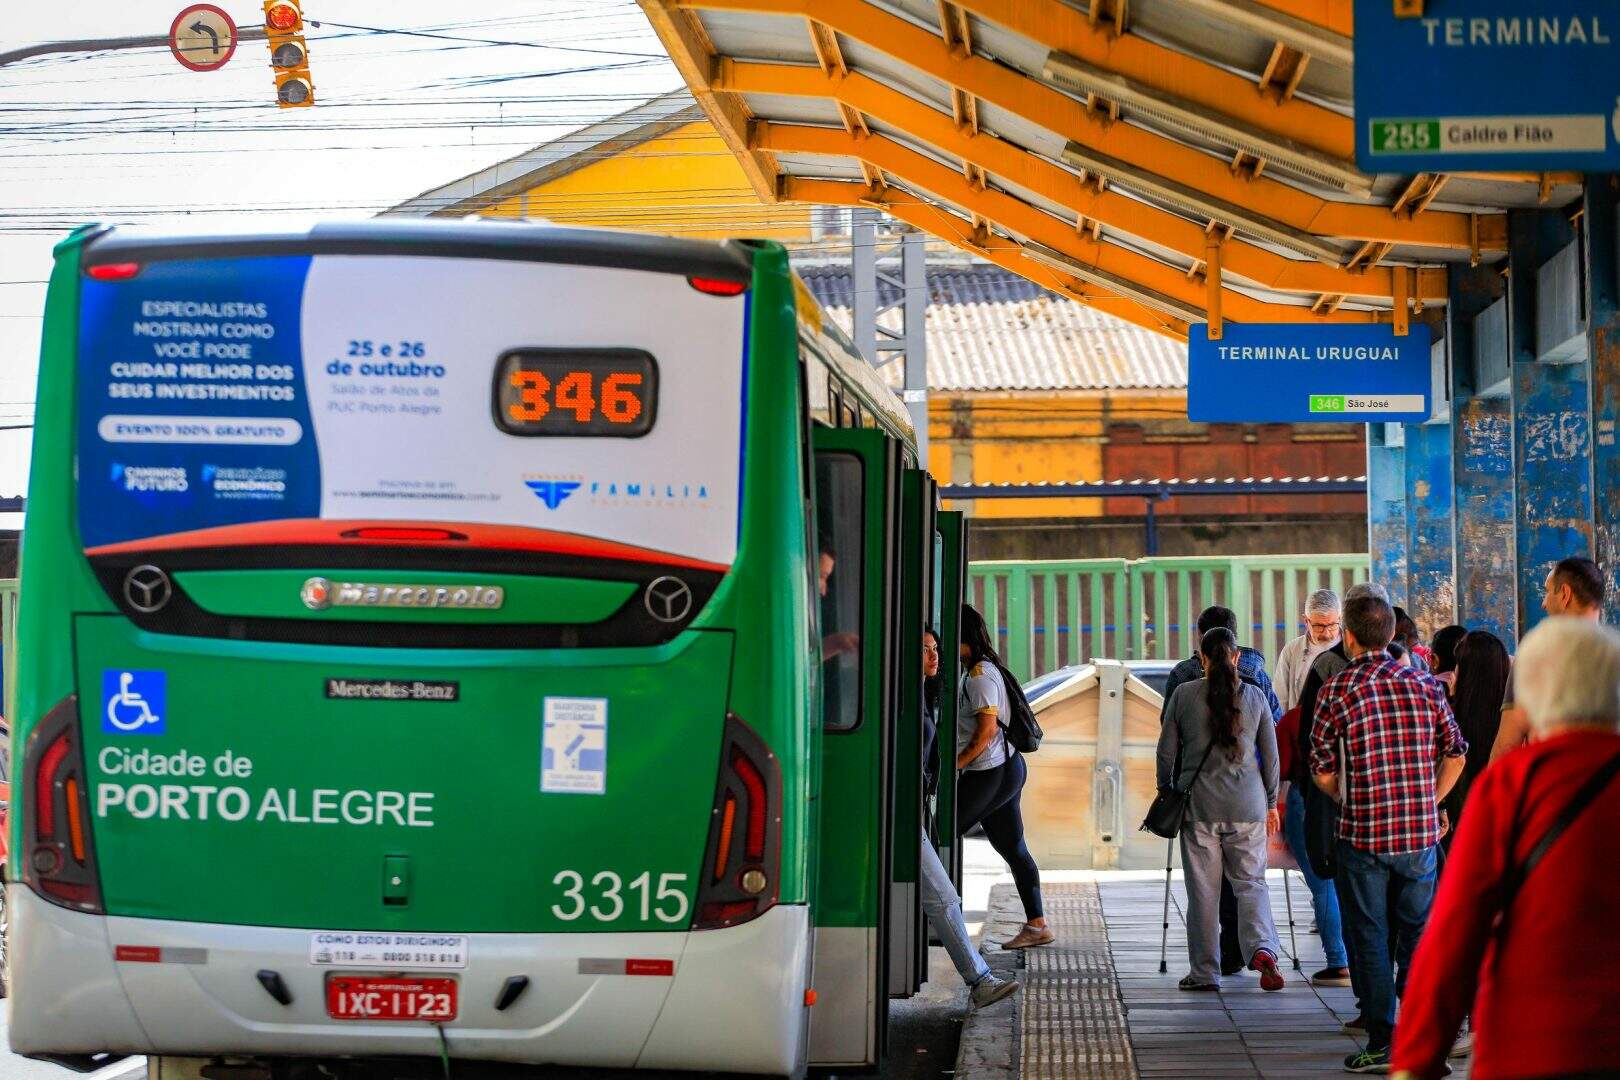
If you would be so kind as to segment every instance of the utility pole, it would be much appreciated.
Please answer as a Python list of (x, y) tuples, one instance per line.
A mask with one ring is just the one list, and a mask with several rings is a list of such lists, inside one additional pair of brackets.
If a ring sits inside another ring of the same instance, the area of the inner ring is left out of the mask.
[[(169, 48), (169, 38), (167, 34), (94, 39), (83, 39), (42, 43), (0, 53), (0, 67), (36, 57), (46, 55), (146, 48)], [(238, 41), (266, 40), (267, 36), (264, 26), (238, 28)]]

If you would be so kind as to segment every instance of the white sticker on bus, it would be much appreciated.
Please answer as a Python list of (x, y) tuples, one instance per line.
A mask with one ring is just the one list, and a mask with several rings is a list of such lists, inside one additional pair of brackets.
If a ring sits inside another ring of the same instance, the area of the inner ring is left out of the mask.
[(607, 717), (608, 703), (606, 698), (548, 697), (544, 698), (540, 790), (547, 793), (605, 794)]
[(371, 932), (323, 931), (311, 934), (308, 963), (315, 966), (360, 969), (463, 969), (467, 963), (468, 937), (460, 935)]

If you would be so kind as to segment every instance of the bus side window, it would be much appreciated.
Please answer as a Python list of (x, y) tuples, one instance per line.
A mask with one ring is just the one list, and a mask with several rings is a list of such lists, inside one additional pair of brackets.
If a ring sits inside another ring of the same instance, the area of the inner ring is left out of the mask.
[(824, 728), (831, 731), (848, 731), (859, 725), (861, 704), (861, 620), (863, 585), (864, 523), (864, 477), (862, 464), (856, 456), (839, 452), (816, 453), (816, 491), (818, 536), (818, 584), (820, 593)]

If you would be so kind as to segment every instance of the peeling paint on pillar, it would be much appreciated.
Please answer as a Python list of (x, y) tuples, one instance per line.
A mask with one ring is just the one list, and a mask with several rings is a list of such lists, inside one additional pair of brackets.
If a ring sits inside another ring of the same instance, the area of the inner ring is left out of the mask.
[(1456, 611), (1453, 517), (1452, 437), (1450, 424), (1413, 425), (1405, 427), (1404, 469), (1406, 481), (1406, 507), (1407, 609), (1425, 639), (1454, 621)]
[[(1448, 266), (1448, 319), (1452, 405), (1457, 623), (1495, 633), (1513, 651), (1517, 641), (1512, 403), (1507, 396), (1477, 397), (1481, 349), (1507, 348), (1505, 339), (1482, 340), (1476, 333), (1475, 321), (1503, 297), (1507, 286), (1498, 266)], [(1493, 353), (1489, 360), (1506, 364), (1507, 356)]]
[(1517, 534), (1518, 608), (1521, 633), (1529, 630), (1544, 615), (1541, 603), (1545, 578), (1555, 563), (1566, 557), (1592, 551), (1592, 494), (1586, 368), (1583, 364), (1518, 363), (1513, 369)]
[(1594, 548), (1607, 581), (1605, 621), (1612, 625), (1620, 624), (1620, 447), (1616, 446), (1617, 397), (1620, 393), (1620, 325), (1593, 331), (1592, 398), (1596, 430), (1593, 450), (1595, 527)]
[(1407, 598), (1407, 558), (1406, 483), (1403, 446), (1384, 446), (1379, 424), (1369, 427), (1368, 452), (1368, 522), (1372, 579), (1387, 589), (1392, 603), (1405, 606)]
[(1616, 424), (1620, 406), (1620, 264), (1617, 254), (1620, 244), (1620, 178), (1593, 176), (1586, 187), (1583, 226), (1586, 232), (1588, 310), (1590, 315), (1591, 399), (1594, 429), (1592, 454), (1594, 481), (1593, 499), (1595, 530), (1593, 550), (1607, 580), (1605, 620), (1612, 625), (1620, 624), (1620, 448), (1616, 444)]
[(1470, 398), (1454, 403), (1456, 506), (1457, 621), (1473, 629), (1485, 629), (1499, 636), (1511, 651), (1516, 648), (1516, 584), (1514, 558), (1515, 533), (1511, 402), (1506, 398)]

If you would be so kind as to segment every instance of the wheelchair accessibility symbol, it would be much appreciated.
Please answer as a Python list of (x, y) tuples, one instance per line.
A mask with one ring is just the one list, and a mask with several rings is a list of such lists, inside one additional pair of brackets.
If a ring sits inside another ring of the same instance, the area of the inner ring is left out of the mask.
[(103, 732), (109, 734), (163, 734), (165, 730), (166, 698), (166, 673), (161, 671), (138, 671), (106, 669), (103, 676)]

